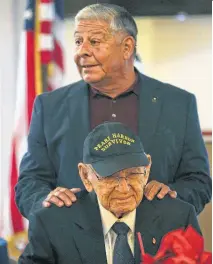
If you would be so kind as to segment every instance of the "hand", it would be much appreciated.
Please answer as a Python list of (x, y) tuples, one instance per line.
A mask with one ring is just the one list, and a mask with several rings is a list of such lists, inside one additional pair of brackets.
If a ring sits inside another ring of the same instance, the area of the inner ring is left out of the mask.
[(66, 206), (71, 206), (73, 202), (74, 202), (77, 200), (75, 195), (74, 194), (82, 190), (79, 188), (75, 188), (69, 189), (61, 187), (57, 187), (57, 188), (50, 192), (46, 199), (43, 202), (43, 206), (46, 207), (50, 207), (51, 204), (54, 204), (59, 207)]
[(151, 201), (157, 194), (157, 196), (159, 199), (163, 199), (165, 196), (165, 195), (169, 194), (171, 198), (175, 198), (177, 197), (177, 193), (176, 191), (172, 191), (169, 187), (169, 186), (166, 185), (157, 181), (153, 180), (154, 181), (150, 181), (145, 187), (144, 194), (145, 195), (147, 199)]

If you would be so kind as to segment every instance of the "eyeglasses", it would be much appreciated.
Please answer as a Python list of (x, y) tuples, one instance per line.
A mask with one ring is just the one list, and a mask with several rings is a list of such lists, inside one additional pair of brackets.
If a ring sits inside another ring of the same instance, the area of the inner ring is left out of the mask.
[(110, 176), (106, 177), (102, 177), (96, 173), (96, 172), (90, 165), (90, 168), (100, 182), (104, 182), (108, 184), (120, 184), (121, 179), (125, 179), (127, 183), (130, 183), (134, 181), (138, 181), (142, 179), (142, 176), (145, 176), (147, 172), (145, 167), (143, 167), (143, 172), (137, 172), (133, 171), (128, 173), (125, 177), (121, 177), (118, 175)]

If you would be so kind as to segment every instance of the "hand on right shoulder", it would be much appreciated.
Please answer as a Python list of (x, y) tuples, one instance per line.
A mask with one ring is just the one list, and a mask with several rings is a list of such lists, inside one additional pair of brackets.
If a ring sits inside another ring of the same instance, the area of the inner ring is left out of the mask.
[(43, 202), (43, 206), (46, 207), (50, 207), (52, 203), (59, 207), (66, 206), (68, 207), (72, 205), (77, 199), (75, 195), (75, 193), (79, 192), (82, 190), (79, 188), (75, 188), (69, 189), (62, 187), (57, 187), (57, 188), (50, 192), (46, 198)]

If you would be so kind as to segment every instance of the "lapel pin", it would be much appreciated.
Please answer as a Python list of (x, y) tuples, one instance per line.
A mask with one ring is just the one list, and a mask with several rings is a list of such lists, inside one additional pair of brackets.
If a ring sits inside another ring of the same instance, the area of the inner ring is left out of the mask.
[(157, 101), (157, 97), (153, 97), (152, 100), (153, 103), (156, 103)]
[(156, 244), (156, 239), (154, 237), (152, 240), (153, 245), (154, 244)]

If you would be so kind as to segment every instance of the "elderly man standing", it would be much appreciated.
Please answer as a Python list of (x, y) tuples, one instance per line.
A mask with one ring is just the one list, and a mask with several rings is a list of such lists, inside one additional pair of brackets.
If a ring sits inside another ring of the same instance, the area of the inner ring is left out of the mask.
[(161, 200), (156, 198), (151, 201), (143, 199), (144, 189), (148, 180), (151, 164), (151, 156), (145, 154), (143, 146), (140, 140), (128, 127), (116, 122), (107, 122), (96, 127), (85, 140), (83, 154), (83, 163), (78, 164), (79, 175), (87, 191), (83, 191), (75, 204), (70, 208), (60, 208), (55, 206), (41, 209), (30, 216), (29, 244), (19, 260), (19, 264), (26, 264), (30, 263), (37, 264), (47, 263), (58, 264), (113, 264), (140, 264), (140, 253), (136, 236), (136, 232), (140, 232), (143, 238), (145, 251), (150, 254), (154, 255), (159, 247), (162, 237), (170, 231), (181, 227), (185, 228), (190, 224), (200, 233), (195, 211), (193, 206), (178, 199), (173, 199), (168, 196)]
[(30, 213), (43, 205), (50, 206), (52, 202), (58, 206), (70, 206), (76, 199), (74, 194), (77, 190), (84, 187), (78, 176), (77, 165), (82, 159), (82, 149), (84, 140), (91, 129), (106, 121), (114, 121), (124, 123), (142, 139), (144, 143), (145, 150), (152, 155), (153, 165), (149, 182), (145, 188), (145, 196), (151, 201), (156, 195), (160, 200), (167, 194), (174, 198), (177, 196), (181, 199), (195, 206), (198, 214), (211, 199), (211, 180), (209, 176), (209, 166), (207, 154), (202, 137), (197, 113), (196, 100), (194, 95), (171, 85), (163, 83), (139, 73), (134, 67), (134, 57), (136, 52), (137, 38), (137, 27), (133, 18), (124, 8), (109, 4), (94, 4), (84, 8), (75, 16), (75, 30), (74, 34), (75, 44), (75, 61), (83, 80), (55, 91), (38, 96), (35, 101), (28, 139), (28, 150), (21, 162), (19, 179), (16, 189), (16, 202), (22, 214), (28, 218)]

